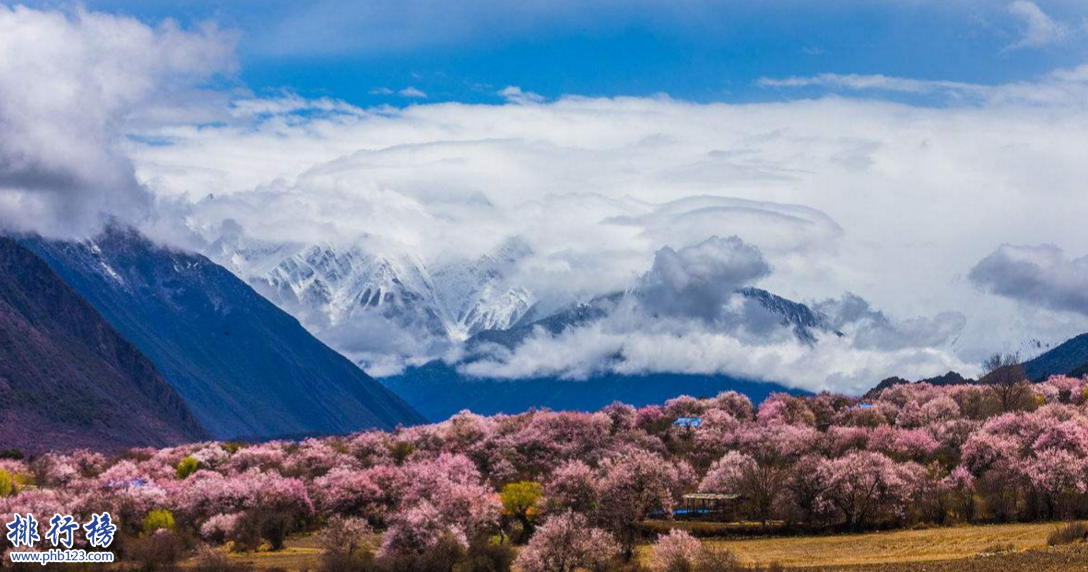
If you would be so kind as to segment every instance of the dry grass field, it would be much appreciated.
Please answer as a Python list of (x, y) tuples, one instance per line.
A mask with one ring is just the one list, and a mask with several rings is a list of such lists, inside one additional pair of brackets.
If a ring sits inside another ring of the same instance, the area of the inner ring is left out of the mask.
[(844, 565), (936, 561), (975, 556), (998, 544), (1012, 544), (1016, 551), (1045, 547), (1047, 534), (1054, 526), (1049, 524), (1014, 524), (1010, 525), (976, 526), (900, 531), (877, 533), (823, 536), (788, 537), (731, 541), (708, 541), (727, 547), (744, 562), (766, 564), (775, 561), (787, 567)]
[[(1047, 548), (1045, 539), (1055, 524), (1012, 524), (1008, 525), (972, 526), (847, 535), (788, 537), (742, 540), (706, 540), (731, 549), (744, 563), (765, 565), (777, 563), (797, 572), (953, 572), (1088, 572), (1088, 545)], [(283, 551), (231, 555), (231, 559), (249, 564), (259, 569), (313, 570), (319, 567), (321, 550), (312, 538), (294, 538)], [(647, 559), (650, 547), (644, 546), (640, 555)], [(1012, 551), (992, 554), (995, 549), (1006, 550)]]
[(942, 571), (1016, 571), (1043, 572), (1073, 570), (1088, 570), (1088, 546), (1053, 548), (1046, 547), (1046, 537), (1055, 524), (1011, 524), (1007, 525), (972, 526), (850, 535), (775, 538), (731, 541), (708, 541), (727, 547), (746, 563), (764, 565), (776, 562), (788, 568), (808, 571), (825, 570), (898, 572), (915, 571), (937, 572)]

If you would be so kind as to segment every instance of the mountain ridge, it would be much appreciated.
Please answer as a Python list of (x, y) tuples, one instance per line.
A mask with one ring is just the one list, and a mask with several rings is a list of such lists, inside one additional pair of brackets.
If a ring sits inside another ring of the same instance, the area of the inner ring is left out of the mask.
[(206, 439), (210, 437), (175, 390), (164, 380), (152, 362), (114, 328), (42, 259), (14, 240), (0, 236), (0, 413), (0, 444), (30, 453), (86, 447), (101, 451), (136, 446), (165, 446)]
[[(485, 415), (501, 413), (514, 414), (537, 408), (560, 410), (595, 411), (615, 401), (637, 406), (660, 403), (683, 394), (695, 396), (712, 396), (731, 390), (744, 394), (757, 404), (775, 391), (800, 395), (810, 393), (769, 382), (744, 380), (722, 375), (655, 373), (640, 375), (599, 374), (587, 380), (567, 380), (552, 376), (518, 379), (471, 378), (458, 373), (456, 366), (437, 360), (406, 370), (402, 375), (379, 378), (381, 383), (403, 397), (432, 422), (444, 420), (464, 409)], [(584, 391), (588, 383), (594, 386), (594, 392)]]
[(112, 225), (93, 240), (64, 242), (29, 237), (21, 242), (42, 257), (70, 286), (85, 297), (110, 323), (154, 362), (164, 377), (185, 400), (201, 422), (216, 438), (309, 433), (344, 433), (369, 428), (391, 429), (399, 424), (412, 424), (423, 420), (419, 414), (348, 360), (313, 337), (297, 320), (272, 304), (226, 269), (200, 255), (159, 247), (131, 228)]

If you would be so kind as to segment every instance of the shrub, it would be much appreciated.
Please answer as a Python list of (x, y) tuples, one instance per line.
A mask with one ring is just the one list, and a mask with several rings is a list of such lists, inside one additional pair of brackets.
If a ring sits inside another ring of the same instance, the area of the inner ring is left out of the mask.
[(403, 464), (407, 459), (409, 457), (416, 452), (416, 447), (413, 443), (406, 441), (399, 441), (390, 446), (389, 453), (397, 465)]
[(693, 572), (702, 554), (702, 545), (700, 541), (686, 532), (678, 529), (673, 529), (667, 534), (661, 536), (653, 546), (650, 567), (655, 572)]
[(1049, 546), (1053, 546), (1071, 544), (1082, 541), (1088, 540), (1088, 523), (1082, 522), (1073, 522), (1058, 526), (1049, 534), (1047, 541)]
[(184, 480), (196, 472), (199, 467), (199, 462), (193, 456), (188, 456), (181, 460), (176, 468), (176, 475), (179, 480)]
[(238, 519), (235, 534), (236, 547), (240, 550), (253, 551), (260, 547), (263, 541), (267, 541), (274, 552), (282, 549), (288, 535), (296, 529), (297, 519), (288, 511), (265, 508), (257, 508), (242, 514)]
[(171, 567), (186, 556), (186, 543), (171, 530), (161, 529), (148, 536), (132, 540), (126, 547), (126, 555), (133, 560), (141, 564), (141, 570), (149, 572)]
[(221, 551), (211, 547), (206, 546), (198, 550), (194, 566), (191, 570), (194, 572), (250, 572), (252, 568), (242, 563), (232, 561)]
[(365, 536), (371, 529), (367, 522), (361, 518), (335, 516), (329, 520), (328, 524), (317, 536), (318, 542), (327, 553), (341, 555), (352, 555), (362, 543)]
[(243, 515), (237, 513), (214, 515), (200, 526), (199, 531), (201, 537), (208, 541), (220, 544), (228, 540), (233, 540), (239, 527), (238, 523)]
[(143, 527), (144, 533), (149, 535), (154, 533), (159, 530), (173, 530), (175, 526), (175, 521), (173, 515), (169, 510), (163, 509), (159, 509), (150, 511), (145, 518)]
[(16, 483), (11, 474), (4, 470), (0, 470), (0, 498), (8, 497), (14, 495), (16, 491)]
[(508, 545), (493, 544), (485, 539), (481, 539), (471, 544), (467, 552), (455, 568), (455, 572), (509, 572), (517, 554), (513, 548)]
[(456, 564), (460, 561), (465, 554), (465, 548), (461, 539), (454, 535), (447, 533), (438, 538), (438, 540), (420, 555), (417, 564), (413, 569), (422, 572), (451, 572)]
[(382, 558), (400, 555), (418, 555), (431, 546), (439, 539), (452, 536), (459, 538), (462, 546), (467, 546), (468, 542), (464, 532), (457, 528), (444, 523), (439, 512), (428, 501), (424, 501), (393, 516), (389, 527), (383, 536), (379, 554)]

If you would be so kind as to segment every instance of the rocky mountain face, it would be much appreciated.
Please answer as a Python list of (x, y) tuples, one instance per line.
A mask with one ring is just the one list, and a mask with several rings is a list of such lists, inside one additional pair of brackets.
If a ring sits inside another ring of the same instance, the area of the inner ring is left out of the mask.
[[(306, 245), (274, 245), (253, 241), (237, 234), (227, 233), (216, 240), (204, 251), (209, 257), (230, 269), (271, 301), (299, 318), (310, 329), (325, 339), (343, 341), (345, 336), (340, 333), (359, 323), (383, 323), (419, 338), (441, 341), (462, 341), (482, 331), (509, 328), (524, 316), (534, 302), (533, 294), (526, 288), (508, 283), (516, 264), (532, 251), (524, 241), (511, 240), (479, 259), (444, 264), (432, 269), (412, 254), (372, 254), (357, 246), (336, 246), (326, 243)], [(344, 342), (338, 349), (353, 354), (350, 343)]]
[[(268, 301), (226, 269), (199, 255), (175, 251), (154, 244), (131, 229), (112, 227), (94, 240), (71, 242), (28, 239), (23, 243), (46, 261), (73, 288), (89, 301), (112, 326), (146, 355), (189, 406), (199, 421), (218, 439), (349, 432), (369, 428), (389, 428), (422, 420), (409, 405), (364, 373), (356, 365), (312, 336), (297, 320)], [(337, 262), (311, 251), (301, 258), (310, 262), (308, 267), (283, 265), (284, 276), (292, 269), (302, 287), (298, 296), (318, 296), (321, 290), (315, 283), (318, 269), (327, 280), (337, 272)], [(390, 295), (385, 289), (380, 295), (373, 292), (367, 300)]]
[[(255, 242), (236, 234), (224, 234), (204, 251), (209, 257), (231, 269), (274, 303), (299, 318), (309, 329), (345, 353), (352, 354), (354, 349), (340, 332), (360, 324), (376, 318), (419, 339), (435, 339), (451, 342), (493, 342), (512, 348), (538, 326), (555, 335), (566, 328), (604, 317), (623, 296), (639, 296), (638, 292), (609, 294), (549, 311), (542, 310), (531, 290), (517, 282), (517, 264), (533, 253), (529, 245), (519, 238), (508, 239), (492, 252), (474, 260), (449, 262), (432, 269), (414, 255), (372, 254), (357, 246), (337, 247), (327, 244), (307, 245), (272, 245)], [(811, 345), (819, 332), (840, 335), (819, 311), (758, 288), (746, 287), (736, 292), (763, 309), (781, 326), (792, 330), (800, 340)]]
[(167, 446), (210, 437), (174, 389), (164, 380), (152, 362), (103, 318), (101, 314), (59, 277), (42, 259), (15, 241), (0, 237), (0, 441), (4, 448), (13, 447), (29, 453), (85, 447), (100, 450), (111, 450), (134, 446)]
[(808, 344), (815, 344), (817, 340), (817, 333), (827, 333), (842, 337), (843, 334), (832, 327), (828, 318), (820, 312), (811, 308), (804, 304), (781, 297), (762, 289), (751, 287), (747, 287), (736, 291), (749, 300), (754, 301), (761, 307), (775, 317), (781, 326), (792, 330), (799, 340)]
[[(513, 350), (538, 331), (553, 335), (609, 318), (622, 303), (640, 304), (640, 291), (617, 292), (566, 305), (540, 302), (529, 288), (519, 282), (518, 265), (534, 253), (524, 240), (512, 238), (478, 259), (448, 262), (432, 268), (415, 256), (353, 246), (313, 245), (272, 245), (255, 242), (237, 233), (224, 233), (204, 252), (231, 269), (274, 303), (299, 318), (311, 331), (345, 354), (367, 363), (360, 347), (369, 344), (373, 354), (381, 354), (382, 337), (398, 336), (420, 346), (437, 339), (429, 356), (443, 355), (450, 346), (465, 349), (459, 365), (435, 361), (381, 381), (434, 421), (468, 406), (479, 412), (522, 411), (531, 406), (593, 410), (619, 398), (636, 404), (660, 401), (686, 391), (705, 394), (741, 387), (759, 397), (785, 387), (747, 382), (723, 376), (652, 375), (595, 377), (584, 384), (549, 378), (513, 381), (468, 379), (460, 375), (456, 366), (485, 357), (493, 349)], [(745, 317), (757, 317), (762, 327), (787, 329), (804, 344), (815, 344), (821, 334), (839, 335), (827, 317), (813, 308), (752, 287), (736, 290), (751, 310)]]

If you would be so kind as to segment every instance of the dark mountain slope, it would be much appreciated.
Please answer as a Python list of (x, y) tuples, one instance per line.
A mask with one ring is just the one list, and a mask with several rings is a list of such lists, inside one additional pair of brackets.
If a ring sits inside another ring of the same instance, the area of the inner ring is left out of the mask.
[(925, 383), (937, 386), (945, 386), (967, 384), (973, 384), (977, 382), (973, 379), (965, 378), (957, 372), (950, 371), (945, 374), (931, 378), (927, 378), (912, 382), (897, 376), (884, 379), (877, 385), (868, 391), (863, 397), (867, 399), (874, 399), (884, 390), (899, 385), (915, 383)]
[(0, 448), (15, 448), (29, 452), (72, 449), (83, 447), (106, 450), (135, 446), (164, 446), (209, 438), (175, 391), (160, 376), (152, 362), (108, 324), (96, 310), (67, 285), (44, 261), (16, 242), (0, 236)]
[(463, 409), (482, 414), (519, 413), (534, 407), (544, 407), (556, 410), (595, 411), (616, 400), (636, 406), (660, 403), (679, 395), (712, 396), (724, 391), (733, 390), (746, 395), (757, 405), (773, 392), (801, 393), (776, 384), (741, 380), (721, 375), (703, 375), (660, 373), (637, 376), (606, 374), (597, 376), (585, 381), (565, 380), (552, 377), (514, 380), (468, 378), (460, 374), (454, 367), (436, 360), (421, 367), (409, 368), (403, 375), (381, 379), (382, 383), (400, 395), (433, 422), (443, 420)]
[(385, 428), (419, 422), (422, 418), (406, 404), (348, 360), (313, 337), (295, 319), (277, 308), (225, 269), (202, 256), (162, 248), (130, 229), (112, 227), (93, 241), (63, 242), (32, 239), (23, 242), (50, 264), (76, 290), (101, 312), (104, 318), (147, 355), (187, 403), (199, 420), (216, 438), (266, 437), (290, 434), (341, 433), (368, 428)]
[(1063, 375), (1070, 374), (1088, 363), (1088, 333), (1079, 335), (1024, 363), (1024, 370), (1030, 380), (1035, 381), (1042, 381), (1053, 375)]

